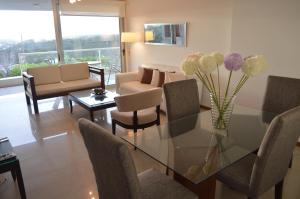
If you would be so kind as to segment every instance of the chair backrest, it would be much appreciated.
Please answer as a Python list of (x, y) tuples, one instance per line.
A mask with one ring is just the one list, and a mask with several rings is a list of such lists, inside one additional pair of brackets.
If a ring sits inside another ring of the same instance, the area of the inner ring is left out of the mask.
[(99, 198), (104, 199), (136, 199), (141, 198), (141, 190), (137, 176), (136, 169), (128, 148), (120, 139), (114, 136), (109, 132), (98, 125), (92, 122), (85, 119), (79, 119), (79, 125), (80, 131), (89, 154), (90, 159), (92, 163), (96, 179), (99, 194)]
[(300, 105), (299, 107), (294, 108), (279, 115), (273, 119), (264, 137), (258, 152), (257, 157), (252, 172), (250, 183), (250, 193), (255, 194), (252, 196), (257, 196), (273, 186), (282, 180), (286, 175), (291, 157), (299, 136), (300, 134)]
[(121, 112), (125, 112), (136, 111), (160, 105), (162, 101), (162, 89), (160, 88), (155, 88), (150, 90), (131, 94), (118, 96), (119, 97), (115, 97), (115, 101), (118, 109)]
[(166, 102), (167, 111), (167, 115), (168, 121), (172, 121), (175, 120), (191, 115), (196, 114), (200, 112), (200, 106), (198, 89), (197, 82), (195, 79), (189, 79), (187, 80), (177, 81), (164, 84), (164, 86), (163, 86)]
[(263, 110), (270, 112), (277, 113), (279, 114), (291, 109), (295, 107), (300, 105), (300, 79), (291, 78), (285, 77), (273, 76), (269, 76), (268, 79), (267, 88), (264, 100), (263, 106)]

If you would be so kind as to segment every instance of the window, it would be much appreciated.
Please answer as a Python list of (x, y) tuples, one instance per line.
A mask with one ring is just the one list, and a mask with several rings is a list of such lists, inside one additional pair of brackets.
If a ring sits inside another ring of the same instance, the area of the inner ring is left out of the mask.
[(8, 10), (6, 11), (0, 11), (0, 25), (1, 29), (0, 34), (0, 78), (12, 77), (21, 75), (21, 72), (30, 67), (35, 67), (58, 63), (56, 47), (53, 15), (52, 11), (18, 11)]
[(105, 84), (108, 85), (115, 84), (114, 74), (121, 71), (120, 42), (119, 18), (117, 17), (84, 16), (64, 15), (61, 18), (61, 22), (64, 56), (64, 62), (67, 63), (86, 62), (95, 67), (101, 67), (105, 69)]

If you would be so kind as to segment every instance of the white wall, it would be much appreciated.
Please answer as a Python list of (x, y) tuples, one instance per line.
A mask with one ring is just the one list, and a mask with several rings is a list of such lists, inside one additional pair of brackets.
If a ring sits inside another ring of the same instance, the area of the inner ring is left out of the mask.
[(300, 49), (300, 0), (250, 0), (234, 0), (233, 7), (233, 12), (231, 44), (231, 51), (240, 52), (245, 55), (260, 53), (266, 55), (269, 65), (268, 70), (262, 75), (249, 80), (241, 91), (238, 96), (239, 103), (253, 107), (260, 108), (262, 104), (266, 86), (267, 76), (271, 74), (274, 75), (300, 78), (300, 64), (297, 58), (299, 57)]
[[(176, 47), (144, 45), (143, 43), (138, 43), (131, 45), (130, 57), (129, 62), (131, 70), (136, 70), (137, 66), (143, 63), (158, 63), (179, 66), (183, 58), (189, 53), (200, 51), (206, 52), (218, 50), (225, 53), (232, 52), (240, 52), (245, 56), (258, 53), (263, 54), (267, 57), (269, 64), (269, 69), (262, 75), (250, 79), (238, 95), (237, 103), (246, 105), (257, 108), (261, 107), (265, 90), (267, 76), (271, 74), (276, 75), (300, 78), (300, 64), (297, 59), (300, 49), (300, 1), (298, 0), (231, 0), (226, 1), (210, 0), (167, 0), (163, 1), (155, 0), (150, 1), (144, 0), (127, 0), (127, 31), (143, 31), (143, 27), (144, 23), (160, 22), (189, 22), (188, 35), (188, 44), (187, 48), (180, 48)], [(207, 92), (204, 92), (202, 104), (209, 105), (209, 100), (207, 96)], [(225, 74), (223, 70), (223, 81)], [(239, 76), (235, 73), (235, 77)]]
[[(126, 18), (127, 23), (126, 29), (130, 31), (143, 31), (144, 23), (177, 22), (188, 22), (187, 48), (181, 47), (160, 46), (148, 45), (140, 43), (131, 44), (129, 62), (130, 70), (137, 70), (137, 67), (143, 63), (155, 63), (178, 66), (179, 67), (182, 60), (187, 54), (200, 51), (213, 51), (218, 50), (222, 52), (228, 52), (230, 48), (231, 24), (232, 15), (231, 5), (231, 1), (207, 0), (190, 0), (186, 1), (178, 0), (166, 0), (162, 1), (158, 0), (127, 0)], [(206, 94), (204, 94), (204, 104), (208, 105), (209, 101)]]

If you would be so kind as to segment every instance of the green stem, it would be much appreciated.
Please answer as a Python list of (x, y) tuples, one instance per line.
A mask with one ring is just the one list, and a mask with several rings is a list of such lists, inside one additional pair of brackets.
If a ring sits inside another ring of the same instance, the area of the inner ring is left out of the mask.
[(219, 105), (221, 103), (220, 100), (220, 81), (219, 70), (219, 66), (217, 66), (217, 70), (218, 80), (218, 87), (219, 101)]
[(210, 77), (214, 91), (214, 92), (217, 97), (216, 89), (215, 88), (214, 81), (211, 74), (210, 73)]
[(211, 88), (210, 88), (205, 80), (199, 71), (197, 71), (196, 74), (202, 82), (206, 88), (207, 88), (209, 92), (211, 92)]
[(229, 87), (232, 75), (232, 71), (231, 70), (229, 76), (228, 80), (225, 94), (224, 98), (225, 100), (228, 94)]

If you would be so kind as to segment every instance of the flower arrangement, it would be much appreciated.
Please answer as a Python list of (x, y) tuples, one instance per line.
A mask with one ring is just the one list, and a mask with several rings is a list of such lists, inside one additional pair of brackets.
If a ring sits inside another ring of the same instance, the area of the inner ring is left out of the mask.
[[(210, 93), (212, 105), (213, 126), (218, 129), (223, 129), (227, 128), (233, 107), (233, 101), (236, 95), (251, 76), (257, 75), (264, 71), (267, 66), (267, 63), (265, 57), (261, 55), (256, 55), (250, 56), (243, 58), (241, 54), (236, 53), (232, 53), (224, 57), (224, 55), (218, 52), (202, 54), (204, 53), (197, 53), (187, 56), (183, 62), (181, 67), (183, 71), (188, 75), (195, 75), (199, 78)], [(225, 88), (224, 89), (223, 95), (221, 95), (220, 74), (220, 68), (224, 63), (224, 66), (229, 72), (228, 80)], [(242, 71), (242, 76), (233, 89), (231, 84), (232, 82), (232, 75), (234, 71), (237, 71), (241, 69)], [(217, 71), (217, 79), (213, 78), (213, 71)]]

